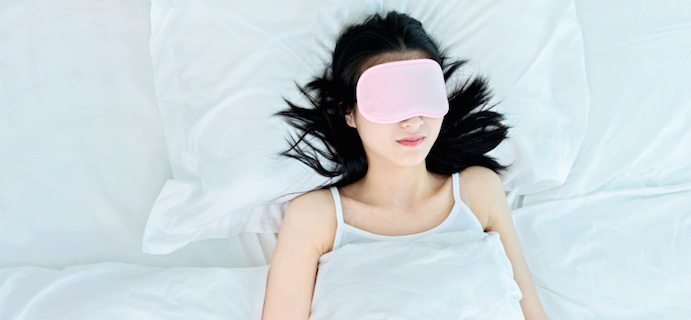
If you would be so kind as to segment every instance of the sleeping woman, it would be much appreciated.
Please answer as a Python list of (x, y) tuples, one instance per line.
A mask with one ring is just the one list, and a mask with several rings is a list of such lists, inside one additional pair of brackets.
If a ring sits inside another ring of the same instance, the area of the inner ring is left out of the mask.
[[(301, 195), (292, 200), (284, 216), (269, 272), (262, 319), (309, 319), (319, 259), (322, 255), (350, 243), (385, 240), (422, 238), (432, 233), (475, 229), (482, 232), (497, 231), (512, 266), (515, 280), (522, 293), (520, 303), (525, 319), (548, 319), (539, 300), (517, 236), (499, 173), (507, 168), (485, 154), (507, 137), (509, 127), (502, 123), (503, 116), (486, 108), (490, 95), (485, 80), (478, 78), (466, 82), (447, 95), (445, 82), (465, 61), (451, 61), (416, 20), (405, 14), (390, 11), (385, 17), (375, 14), (359, 24), (348, 27), (338, 38), (331, 63), (324, 73), (299, 90), (311, 101), (312, 108), (302, 108), (288, 101), (289, 108), (278, 113), (300, 132), (300, 136), (283, 155), (297, 159), (328, 178), (341, 177), (339, 181)], [(331, 166), (322, 166), (324, 159), (331, 162)], [(455, 206), (455, 201), (462, 201), (465, 205)]]

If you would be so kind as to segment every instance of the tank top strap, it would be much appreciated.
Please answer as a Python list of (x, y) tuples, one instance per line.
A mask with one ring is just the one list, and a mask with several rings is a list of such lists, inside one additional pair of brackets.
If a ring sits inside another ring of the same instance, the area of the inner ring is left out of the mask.
[(469, 220), (471, 224), (475, 225), (476, 229), (481, 232), (484, 232), (482, 224), (477, 217), (472, 211), (469, 206), (470, 205), (466, 187), (463, 179), (458, 172), (453, 174), (454, 180), (454, 197), (456, 201), (462, 204), (463, 212)]
[(465, 184), (462, 178), (458, 172), (457, 172), (453, 174), (454, 178), (454, 197), (456, 201), (461, 201), (469, 205), (468, 197), (466, 187), (465, 189)]
[(330, 188), (335, 204), (337, 220), (337, 225), (335, 237), (334, 242), (333, 249), (339, 248), (341, 244), (342, 240), (342, 235), (344, 222), (343, 213), (340, 197), (337, 186), (331, 186)]
[(330, 188), (332, 195), (334, 199), (336, 209), (337, 219), (339, 225), (343, 223), (343, 214), (342, 207), (340, 199), (340, 195), (338, 191), (337, 187), (334, 186)]
[(453, 195), (456, 202), (462, 201), (461, 200), (460, 196), (459, 183), (459, 177), (460, 179), (458, 172), (452, 174), (453, 186)]

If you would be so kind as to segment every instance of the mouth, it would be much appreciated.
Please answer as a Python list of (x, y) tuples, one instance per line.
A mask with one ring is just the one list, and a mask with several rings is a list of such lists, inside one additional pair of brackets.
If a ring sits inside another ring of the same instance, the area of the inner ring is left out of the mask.
[(413, 137), (409, 137), (399, 140), (396, 141), (404, 146), (413, 147), (420, 145), (424, 141), (424, 136), (411, 136)]

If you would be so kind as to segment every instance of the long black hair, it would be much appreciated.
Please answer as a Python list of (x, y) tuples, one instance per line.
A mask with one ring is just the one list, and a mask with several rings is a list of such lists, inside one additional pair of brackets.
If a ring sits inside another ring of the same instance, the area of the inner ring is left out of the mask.
[[(468, 61), (464, 60), (451, 61), (422, 27), (419, 21), (405, 14), (392, 11), (384, 17), (378, 14), (371, 15), (362, 23), (348, 26), (337, 40), (331, 63), (322, 74), (304, 86), (296, 85), (300, 91), (311, 103), (311, 108), (302, 108), (284, 98), (289, 107), (274, 114), (282, 117), (299, 132), (297, 139), (291, 135), (290, 148), (279, 155), (297, 159), (321, 175), (330, 178), (341, 176), (341, 180), (319, 188), (341, 187), (361, 179), (367, 172), (368, 165), (361, 139), (355, 129), (347, 125), (344, 117), (355, 105), (355, 88), (360, 69), (367, 60), (379, 54), (393, 52), (422, 51), (442, 66), (445, 80)], [(501, 114), (490, 110), (488, 103), (490, 96), (486, 78), (476, 77), (456, 86), (449, 96), (449, 111), (444, 117), (441, 129), (437, 139), (426, 158), (426, 167), (428, 171), (440, 174), (449, 175), (474, 165), (485, 166), (498, 174), (507, 168), (485, 154), (494, 148), (507, 137), (509, 126), (500, 122), (505, 119)], [(321, 159), (325, 160), (331, 164), (325, 167)]]

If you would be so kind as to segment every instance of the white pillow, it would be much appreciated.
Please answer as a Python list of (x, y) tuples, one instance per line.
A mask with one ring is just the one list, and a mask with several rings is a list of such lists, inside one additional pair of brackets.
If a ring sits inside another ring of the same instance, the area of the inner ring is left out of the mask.
[[(149, 212), (165, 181), (172, 176), (163, 128), (154, 90), (151, 58), (148, 46), (150, 35), (150, 2), (138, 0), (106, 1), (64, 0), (2, 0), (0, 8), (0, 268), (28, 265), (59, 269), (72, 265), (109, 261), (165, 266), (246, 266), (266, 263), (262, 254), (247, 249), (258, 240), (253, 236), (194, 244), (169, 256), (154, 256), (142, 253), (141, 242)], [(217, 254), (221, 250), (233, 253), (222, 255)], [(246, 251), (247, 258), (237, 258)]]
[(643, 3), (596, 1), (584, 1), (578, 4), (579, 19), (583, 24), (583, 33), (586, 40), (584, 47), (592, 105), (588, 117), (588, 126), (580, 153), (567, 180), (561, 187), (525, 197), (524, 204), (574, 197), (606, 190), (619, 190), (642, 187), (678, 184), (691, 181), (691, 80), (691, 59), (688, 52), (691, 47), (691, 27), (688, 8), (689, 2), (685, 0), (676, 0), (648, 7)]
[(506, 255), (498, 232), (463, 231), (434, 234), (422, 240), (408, 241), (381, 241), (346, 245), (321, 257), (315, 286), (310, 319), (524, 319), (519, 302), (523, 295), (513, 277), (512, 265)]
[(569, 171), (584, 133), (588, 96), (584, 70), (580, 28), (572, 1), (557, 2), (496, 0), (479, 2), (466, 0), (446, 1), (334, 1), (273, 2), (269, 7), (262, 2), (225, 3), (198, 1), (176, 1), (153, 0), (152, 5), (152, 36), (150, 45), (154, 66), (154, 79), (159, 107), (162, 115), (174, 177), (166, 183), (152, 210), (144, 236), (144, 252), (165, 254), (196, 240), (227, 237), (242, 232), (275, 233), (279, 230), (285, 208), (294, 197), (329, 181), (296, 160), (277, 157), (287, 147), (286, 138), (291, 131), (281, 118), (270, 115), (288, 106), (282, 101), (282, 96), (306, 106), (294, 85), (294, 81), (302, 85), (323, 71), (338, 36), (344, 26), (359, 21), (368, 14), (396, 9), (420, 20), (428, 32), (449, 50), (450, 56), (473, 61), (452, 81), (459, 81), (475, 72), (488, 76), (497, 96), (496, 102), (503, 100), (496, 110), (506, 113), (511, 129), (511, 138), (490, 153), (503, 164), (513, 162), (513, 167), (503, 177), (506, 188), (516, 193), (536, 192), (562, 183)]

